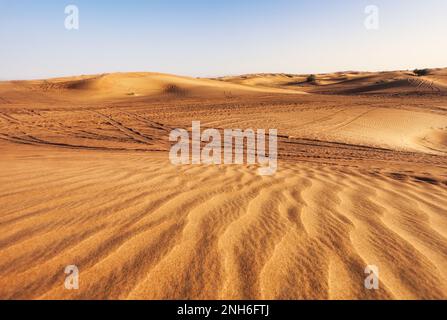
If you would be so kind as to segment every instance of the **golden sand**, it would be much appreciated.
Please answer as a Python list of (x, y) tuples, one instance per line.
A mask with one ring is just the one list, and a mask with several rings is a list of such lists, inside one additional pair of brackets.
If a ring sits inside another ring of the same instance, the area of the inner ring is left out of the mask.
[[(408, 72), (372, 73), (342, 73), (319, 75), (316, 84), (306, 84), (304, 76), (263, 74), (215, 79), (197, 79), (150, 73), (115, 74), (46, 80), (0, 82), (0, 279), (0, 299), (322, 299), (447, 299), (447, 72), (441, 69), (417, 80)], [(173, 166), (169, 161), (169, 132), (174, 128), (188, 128), (195, 119), (208, 128), (279, 129), (279, 167), (274, 177), (257, 176), (255, 166), (239, 165), (206, 166), (200, 165)], [(80, 289), (71, 291), (64, 289), (64, 267), (75, 264), (80, 270)], [(377, 265), (380, 270), (380, 290), (366, 290), (364, 286), (366, 265)]]

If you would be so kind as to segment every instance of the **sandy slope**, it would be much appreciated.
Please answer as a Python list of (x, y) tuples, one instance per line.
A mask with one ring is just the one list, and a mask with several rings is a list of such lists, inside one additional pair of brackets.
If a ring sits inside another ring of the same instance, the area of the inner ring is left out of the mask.
[[(44, 81), (0, 83), (0, 286), (0, 298), (16, 299), (83, 298), (108, 299), (262, 299), (446, 299), (447, 292), (447, 101), (442, 92), (400, 90), (370, 94), (347, 94), (355, 82), (358, 90), (371, 85), (364, 77), (379, 79), (383, 74), (331, 74), (315, 87), (334, 86), (331, 94), (296, 94), (291, 90), (308, 91), (305, 87), (284, 89), (280, 83), (285, 75), (253, 75), (251, 83), (228, 83), (229, 79), (211, 80), (137, 73), (57, 79)], [(192, 120), (200, 120), (205, 128), (276, 128), (279, 132), (279, 170), (273, 177), (258, 177), (255, 166), (172, 166), (168, 160), (170, 129), (178, 127), (189, 128)], [(80, 290), (64, 290), (64, 267), (73, 264), (80, 268)], [(366, 265), (377, 265), (380, 271), (380, 290), (372, 291), (364, 288)], [(443, 84), (443, 70), (437, 70), (432, 81)], [(265, 78), (272, 77), (267, 90)]]
[(297, 94), (297, 91), (277, 88), (260, 88), (209, 79), (200, 79), (156, 73), (135, 73), (119, 73), (51, 79), (45, 80), (0, 82), (0, 91), (2, 95), (0, 105), (15, 106), (26, 106), (32, 103), (35, 107), (62, 106), (71, 108), (75, 105), (98, 103), (109, 103), (119, 101), (131, 102), (161, 99), (197, 98), (201, 99), (214, 98), (231, 98), (236, 95), (241, 96), (263, 93), (273, 93), (277, 92)]
[(332, 94), (355, 95), (365, 94), (396, 95), (403, 95), (440, 94), (447, 95), (447, 68), (431, 69), (428, 75), (420, 77), (416, 76), (412, 71), (397, 71), (373, 73), (371, 72), (354, 72), (350, 71), (316, 75), (316, 81), (312, 83), (307, 82), (307, 75), (279, 74), (256, 74), (219, 78), (219, 80), (231, 83), (242, 84), (262, 88), (280, 88), (315, 93)]

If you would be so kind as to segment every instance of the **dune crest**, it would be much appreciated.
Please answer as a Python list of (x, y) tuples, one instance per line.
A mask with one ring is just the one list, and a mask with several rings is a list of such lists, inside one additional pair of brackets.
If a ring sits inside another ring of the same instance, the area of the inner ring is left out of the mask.
[(430, 69), (429, 75), (418, 77), (413, 71), (366, 72), (356, 72), (352, 71), (332, 73), (315, 75), (316, 81), (308, 82), (308, 75), (282, 74), (253, 74), (238, 76), (217, 78), (223, 81), (265, 88), (279, 88), (303, 91), (308, 93), (327, 94), (360, 95), (392, 95), (396, 96), (405, 95), (447, 95), (447, 69), (442, 68), (438, 69)]
[[(84, 103), (109, 103), (126, 101), (132, 98), (137, 101), (141, 101), (158, 99), (195, 98), (206, 99), (211, 98), (230, 99), (237, 96), (268, 94), (276, 93), (305, 94), (299, 91), (277, 88), (261, 88), (209, 79), (185, 77), (158, 73), (135, 73), (117, 73), (75, 77), (57, 78), (45, 80), (19, 81), (0, 82), (0, 93), (2, 97), (0, 104), (10, 107), (17, 105), (22, 106), (28, 102), (39, 105), (44, 105), (49, 102), (58, 103), (62, 106)], [(28, 97), (31, 91), (34, 97)]]

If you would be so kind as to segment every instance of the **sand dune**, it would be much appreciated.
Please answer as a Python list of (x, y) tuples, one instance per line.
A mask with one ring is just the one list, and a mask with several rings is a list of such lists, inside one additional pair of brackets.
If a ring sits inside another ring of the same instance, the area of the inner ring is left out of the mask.
[(144, 101), (148, 99), (169, 100), (188, 97), (204, 99), (213, 98), (231, 98), (237, 96), (251, 95), (265, 93), (287, 93), (296, 94), (300, 92), (277, 88), (261, 88), (207, 79), (201, 79), (156, 73), (115, 73), (98, 75), (51, 79), (45, 80), (0, 82), (0, 90), (2, 97), (0, 105), (13, 106), (26, 106), (29, 102), (36, 106), (48, 107), (48, 103), (71, 107), (75, 104), (106, 103), (121, 101), (127, 102), (131, 99), (137, 101)]
[(312, 93), (327, 94), (360, 95), (358, 94), (403, 95), (440, 94), (447, 95), (447, 69), (431, 69), (427, 76), (418, 77), (411, 71), (398, 71), (374, 73), (370, 72), (342, 72), (316, 75), (316, 81), (311, 83), (307, 83), (307, 75), (279, 74), (256, 74), (232, 77), (225, 77), (219, 79), (231, 83), (244, 84), (259, 87), (271, 87), (303, 91)]
[[(264, 74), (216, 79), (197, 79), (150, 73), (133, 73), (0, 83), (0, 299), (402, 299), (447, 299), (447, 100), (442, 90), (446, 82), (446, 70), (439, 69), (424, 77), (415, 77), (404, 72), (374, 73), (349, 72), (319, 75), (317, 84), (304, 84), (305, 76)], [(276, 175), (267, 178), (257, 175), (257, 167), (244, 165), (198, 166), (173, 166), (168, 159), (170, 131), (174, 128), (190, 128), (192, 120), (200, 120), (204, 128), (277, 128), (279, 136), (279, 166)], [(75, 264), (80, 269), (80, 289), (71, 291), (64, 289), (64, 267)], [(364, 286), (366, 265), (377, 265), (380, 270), (380, 290), (367, 290)], [(439, 91), (413, 83), (409, 78), (433, 82)]]

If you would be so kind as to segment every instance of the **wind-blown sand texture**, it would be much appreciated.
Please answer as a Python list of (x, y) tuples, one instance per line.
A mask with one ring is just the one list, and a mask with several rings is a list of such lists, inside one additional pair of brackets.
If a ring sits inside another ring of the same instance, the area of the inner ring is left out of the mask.
[[(447, 71), (438, 68), (426, 77), (416, 77), (409, 72), (363, 73), (352, 72), (318, 75), (316, 83), (310, 84), (300, 75), (264, 74), (214, 79), (197, 79), (150, 73), (113, 74), (44, 80), (0, 82), (0, 299), (429, 299), (447, 299)], [(255, 166), (239, 165), (205, 166), (173, 166), (168, 160), (169, 132), (174, 128), (190, 128), (192, 120), (199, 120), (208, 128), (279, 129), (279, 166), (277, 174), (271, 177), (258, 177)], [(80, 289), (71, 291), (64, 289), (64, 266), (75, 264), (80, 269)], [(377, 265), (380, 271), (380, 290), (367, 290), (364, 286), (366, 265)]]

